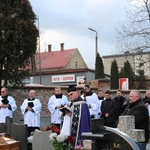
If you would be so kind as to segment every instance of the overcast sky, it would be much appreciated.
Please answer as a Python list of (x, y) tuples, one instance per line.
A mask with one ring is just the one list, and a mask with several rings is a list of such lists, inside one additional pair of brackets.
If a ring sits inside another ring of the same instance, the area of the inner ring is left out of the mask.
[(115, 28), (124, 18), (126, 13), (127, 5), (126, 0), (42, 0), (29, 0), (34, 11), (37, 16), (39, 16), (40, 38), (41, 51), (47, 51), (47, 45), (50, 44), (52, 45), (52, 50), (60, 50), (60, 43), (64, 43), (64, 48), (67, 49), (78, 48), (82, 56), (87, 64), (89, 68), (94, 68), (95, 64), (95, 39), (96, 33), (87, 29), (90, 27), (98, 32), (98, 51), (102, 57), (103, 56), (110, 55), (116, 53), (115, 44)]

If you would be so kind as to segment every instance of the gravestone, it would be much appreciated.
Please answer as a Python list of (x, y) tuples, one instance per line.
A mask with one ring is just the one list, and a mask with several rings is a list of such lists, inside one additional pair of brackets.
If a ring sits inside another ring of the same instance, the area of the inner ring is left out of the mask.
[(0, 123), (0, 133), (5, 133), (9, 135), (10, 135), (11, 129), (12, 118), (11, 118), (7, 116), (6, 119), (6, 123)]
[(0, 123), (0, 133), (6, 133), (6, 124), (4, 123)]
[(7, 116), (6, 119), (6, 133), (7, 135), (11, 135), (11, 125), (13, 121), (13, 119)]
[(103, 125), (103, 119), (94, 119), (96, 120), (91, 120), (91, 132), (87, 133), (82, 133), (82, 136), (83, 138), (92, 140), (92, 150), (108, 150), (112, 149), (123, 150), (139, 150), (138, 146), (137, 145), (134, 141), (133, 139), (123, 132), (117, 129), (104, 126)]
[(52, 131), (45, 131), (43, 132), (39, 130), (35, 130), (33, 136), (32, 150), (55, 150), (53, 146), (50, 144), (50, 140), (49, 136), (51, 132)]
[(20, 143), (19, 144), (20, 150), (27, 150), (27, 143), (28, 145), (27, 138), (27, 125), (22, 125), (14, 123), (12, 123), (11, 126), (11, 137), (14, 138), (14, 139), (19, 141)]
[(123, 116), (119, 116), (119, 130), (127, 134), (136, 142), (144, 142), (145, 140), (145, 130), (141, 129), (135, 129), (135, 116), (127, 115)]

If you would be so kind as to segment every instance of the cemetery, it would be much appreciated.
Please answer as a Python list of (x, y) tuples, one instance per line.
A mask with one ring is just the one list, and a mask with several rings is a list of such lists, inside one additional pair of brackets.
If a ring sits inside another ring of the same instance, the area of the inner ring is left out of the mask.
[[(82, 133), (82, 137), (86, 140), (83, 141), (83, 147), (75, 147), (75, 149), (74, 150), (123, 150), (139, 150), (139, 149), (135, 142), (140, 142), (144, 141), (144, 132), (145, 131), (141, 130), (134, 129), (134, 116), (120, 116), (119, 121), (119, 125), (120, 123), (119, 129), (117, 128), (113, 128), (107, 127), (103, 125), (103, 119), (91, 119), (91, 132), (87, 133)], [(55, 150), (52, 144), (50, 144), (50, 140), (49, 136), (51, 132), (50, 130), (48, 131), (43, 131), (35, 130), (31, 139), (31, 141), (28, 140), (27, 135), (27, 126), (22, 124), (13, 123), (13, 119), (8, 117), (6, 119), (6, 123), (0, 123), (0, 149), (5, 150)], [(29, 147), (30, 143), (28, 142), (31, 142), (31, 147)], [(147, 150), (149, 149), (148, 147)]]

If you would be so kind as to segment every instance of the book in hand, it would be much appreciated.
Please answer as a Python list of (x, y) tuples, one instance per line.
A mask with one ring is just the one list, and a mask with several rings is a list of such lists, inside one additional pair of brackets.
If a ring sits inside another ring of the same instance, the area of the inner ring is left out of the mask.
[(28, 102), (28, 105), (31, 109), (34, 105), (34, 103), (32, 102)]
[(4, 99), (0, 101), (4, 104), (7, 105), (9, 102), (7, 99)]
[(64, 107), (60, 108), (60, 111), (65, 112), (63, 113), (68, 112), (72, 112), (71, 108), (65, 105)]

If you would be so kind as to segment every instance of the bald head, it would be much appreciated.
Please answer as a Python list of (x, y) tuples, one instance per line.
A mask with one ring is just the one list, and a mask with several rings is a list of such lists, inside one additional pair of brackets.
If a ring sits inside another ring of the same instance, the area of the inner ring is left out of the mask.
[(35, 98), (35, 96), (36, 92), (34, 90), (30, 90), (29, 95), (30, 98)]
[(4, 87), (2, 88), (1, 89), (1, 96), (6, 96), (8, 93), (8, 89)]

